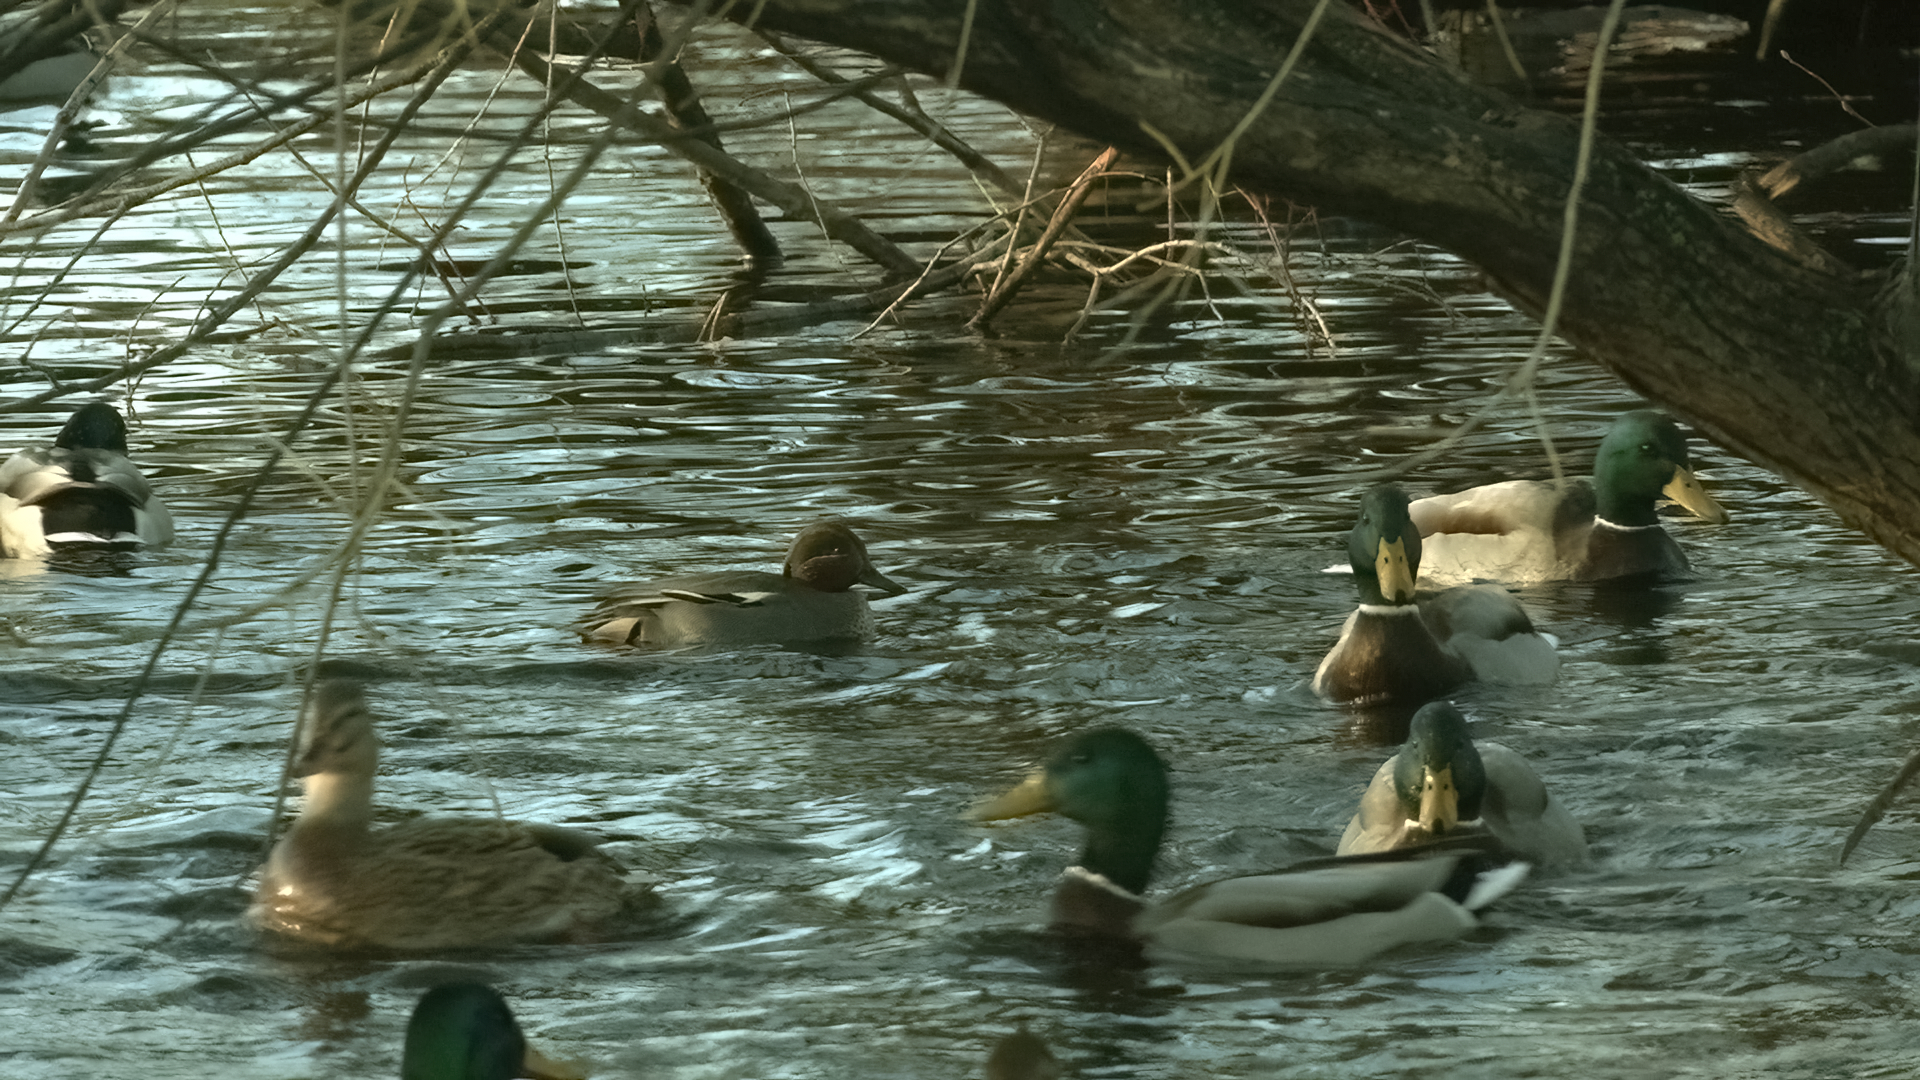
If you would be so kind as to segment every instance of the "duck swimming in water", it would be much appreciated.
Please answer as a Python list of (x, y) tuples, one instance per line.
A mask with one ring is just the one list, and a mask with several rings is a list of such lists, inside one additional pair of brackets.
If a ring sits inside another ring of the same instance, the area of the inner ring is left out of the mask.
[(1692, 475), (1686, 441), (1672, 420), (1653, 410), (1637, 410), (1619, 417), (1599, 446), (1591, 481), (1507, 481), (1414, 501), (1409, 512), (1426, 542), (1420, 580), (1431, 588), (1485, 579), (1521, 584), (1563, 580), (1586, 581), (1645, 576), (1655, 579), (1684, 578), (1690, 572), (1687, 557), (1660, 525), (1654, 502), (1664, 495), (1710, 523), (1726, 523), (1728, 515)]
[(294, 771), (306, 782), (305, 805), (263, 866), (250, 917), (257, 926), (288, 937), (325, 946), (403, 949), (447, 949), (519, 942), (597, 940), (645, 891), (629, 885), (618, 868), (597, 850), (595, 837), (567, 828), (475, 817), (421, 817), (380, 828), (372, 827), (372, 793), (380, 746), (361, 686), (349, 680), (330, 680), (315, 687), (305, 721), (305, 744)]
[(1415, 581), (1423, 561), (1423, 541), (1409, 517), (1407, 496), (1395, 485), (1379, 485), (1362, 498), (1360, 517), (1348, 537), (1349, 560), (1361, 600), (1313, 677), (1312, 690), (1332, 702), (1357, 705), (1420, 704), (1471, 680), (1528, 685), (1550, 684), (1558, 677), (1559, 661), (1553, 642), (1537, 632), (1520, 602), (1495, 585), (1462, 586), (1416, 600)]
[(866, 596), (853, 586), (864, 585), (892, 595), (907, 591), (878, 571), (857, 534), (840, 522), (820, 522), (803, 529), (793, 541), (780, 574), (747, 570), (723, 571), (664, 579), (616, 589), (577, 627), (586, 640), (663, 648), (870, 639), (876, 628)]
[(1064, 874), (1054, 897), (1052, 925), (1058, 931), (1140, 942), (1174, 955), (1301, 966), (1357, 964), (1401, 944), (1454, 939), (1478, 925), (1472, 912), (1511, 889), (1527, 872), (1523, 863), (1480, 873), (1468, 853), (1454, 851), (1398, 860), (1319, 860), (1302, 868), (1219, 881), (1191, 888), (1155, 906), (1143, 899), (1167, 822), (1169, 786), (1165, 764), (1145, 741), (1130, 731), (1109, 727), (1077, 735), (1025, 783), (975, 809), (970, 816), (983, 822), (1055, 810), (1085, 826), (1088, 840), (1079, 861)]
[(1582, 828), (1551, 795), (1534, 769), (1517, 753), (1497, 743), (1476, 742), (1469, 737), (1466, 718), (1450, 703), (1433, 701), (1414, 713), (1405, 745), (1378, 769), (1338, 844), (1338, 855), (1367, 854), (1421, 845), (1445, 836), (1481, 831), (1498, 841), (1503, 852), (1538, 865), (1583, 862), (1588, 849)]
[(119, 413), (110, 405), (94, 401), (77, 409), (59, 432), (52, 447), (21, 449), (0, 466), (0, 558), (40, 558), (62, 549), (160, 547), (172, 541), (172, 519), (139, 470), (127, 457), (126, 427)]

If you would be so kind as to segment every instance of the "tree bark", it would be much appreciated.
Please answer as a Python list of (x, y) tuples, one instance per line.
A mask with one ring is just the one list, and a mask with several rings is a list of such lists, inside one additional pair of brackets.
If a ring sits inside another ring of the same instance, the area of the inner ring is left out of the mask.
[[(1558, 330), (1567, 340), (1728, 449), (1791, 479), (1826, 501), (1850, 523), (1912, 563), (1920, 560), (1920, 382), (1866, 287), (1800, 265), (1697, 201), (1610, 141), (1600, 139), (1584, 194), (1572, 276)], [(1447, 248), (1482, 267), (1517, 305), (1540, 312), (1550, 287), (1579, 135), (1575, 123), (1466, 83), (1406, 42), (1380, 32), (1336, 1), (1295, 70), (1232, 148), (1232, 183), (1371, 220)], [(1253, 107), (1316, 5), (1306, 0), (979, 0), (961, 78), (965, 88), (1141, 156), (1165, 157), (1145, 125), (1163, 133), (1189, 162), (1206, 158)], [(953, 64), (966, 0), (769, 0), (728, 9), (757, 27), (859, 50), (937, 76)]]

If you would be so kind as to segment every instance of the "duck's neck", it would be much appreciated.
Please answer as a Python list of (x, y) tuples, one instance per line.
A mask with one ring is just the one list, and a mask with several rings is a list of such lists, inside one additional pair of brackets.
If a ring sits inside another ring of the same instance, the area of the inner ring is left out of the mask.
[(310, 775), (304, 779), (306, 799), (294, 828), (304, 832), (323, 831), (334, 833), (361, 834), (368, 830), (371, 820), (373, 776), (341, 772), (324, 772)]
[(1144, 893), (1150, 880), (1154, 861), (1165, 826), (1164, 807), (1156, 814), (1148, 807), (1136, 807), (1137, 812), (1123, 827), (1089, 830), (1087, 845), (1078, 863), (1083, 869), (1102, 876), (1115, 885), (1137, 895)]
[(1624, 492), (1615, 483), (1602, 483), (1597, 476), (1594, 486), (1597, 517), (1618, 528), (1637, 528), (1659, 524), (1659, 518), (1655, 508), (1655, 498), (1652, 494)]

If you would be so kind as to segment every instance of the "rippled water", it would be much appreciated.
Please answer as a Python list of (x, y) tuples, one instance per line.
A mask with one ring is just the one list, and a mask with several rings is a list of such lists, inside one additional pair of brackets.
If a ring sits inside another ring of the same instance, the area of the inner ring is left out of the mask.
[[(1647, 595), (1565, 584), (1522, 594), (1565, 651), (1557, 687), (1461, 693), (1478, 729), (1533, 758), (1594, 841), (1593, 865), (1530, 883), (1469, 939), (1348, 971), (1274, 974), (1170, 966), (1095, 978), (1034, 931), (1079, 834), (1064, 820), (980, 829), (957, 816), (1075, 729), (1118, 722), (1150, 735), (1174, 766), (1176, 815), (1155, 891), (1328, 852), (1384, 750), (1364, 720), (1317, 702), (1302, 686), (1354, 602), (1350, 579), (1332, 574), (1359, 490), (1480, 406), (1527, 347), (1533, 330), (1446, 257), (1333, 227), (1294, 266), (1335, 332), (1338, 352), (1311, 349), (1282, 305), (1184, 303), (1120, 352), (1121, 323), (1099, 320), (1076, 347), (1054, 344), (1079, 302), (1066, 290), (1036, 292), (991, 341), (953, 335), (947, 311), (856, 341), (849, 323), (785, 338), (433, 363), (408, 424), (402, 495), (373, 535), (333, 617), (330, 653), (369, 674), (388, 746), (379, 797), (390, 810), (488, 813), (590, 825), (661, 877), (669, 923), (639, 942), (411, 959), (334, 958), (265, 948), (238, 924), (324, 595), (312, 588), (222, 630), (210, 622), (269, 600), (343, 540), (349, 461), (377, 455), (368, 433), (397, 403), (405, 360), (365, 366), (352, 410), (330, 405), (246, 519), (53, 861), (0, 920), (0, 1071), (11, 1077), (392, 1075), (411, 1000), (454, 967), (499, 984), (544, 1049), (631, 1077), (975, 1076), (994, 1040), (1025, 1021), (1082, 1076), (1908, 1076), (1915, 1044), (1916, 809), (1895, 810), (1844, 870), (1835, 865), (1844, 831), (1916, 739), (1915, 576), (1783, 481), (1695, 441), (1709, 487), (1735, 517), (1726, 527), (1670, 517), (1701, 578)], [(337, 311), (327, 266), (261, 304), (286, 326), (149, 374), (133, 393), (135, 451), (173, 507), (180, 540), (118, 578), (12, 568), (0, 591), (0, 868), (9, 880), (60, 812), (253, 468), (317, 384)], [(775, 565), (792, 531), (822, 513), (857, 522), (882, 569), (913, 591), (876, 602), (881, 639), (841, 655), (775, 649), (657, 656), (582, 646), (564, 629), (601, 585), (706, 567)], [(10, 342), (47, 330), (34, 356), (95, 369), (187, 322), (230, 265), (199, 196), (145, 211), (90, 256)], [(681, 168), (635, 150), (572, 209), (580, 297), (702, 307), (725, 282), (734, 255)], [(860, 191), (917, 229), (961, 205), (944, 164), (903, 143), (885, 163), (813, 160), (808, 175)], [(320, 199), (282, 157), (215, 203), (225, 240), (256, 262)], [(1542, 406), (1576, 469), (1630, 395), (1602, 371), (1562, 354), (1540, 378)], [(1543, 469), (1530, 421), (1516, 406), (1408, 483), (1440, 490)], [(133, 138), (196, 93), (164, 68), (118, 82), (104, 105)], [(557, 322), (551, 275), (499, 290), (512, 322)], [(0, 418), (7, 445), (45, 439), (71, 404)], [(781, 226), (799, 271), (846, 280), (801, 226)], [(355, 302), (386, 290), (368, 238), (353, 260)], [(966, 104), (956, 118), (984, 138), (997, 111)], [(453, 113), (491, 88), (475, 74), (448, 99)], [(10, 370), (9, 397), (45, 386), (31, 370)], [(781, 154), (785, 135), (740, 139), (754, 153)]]

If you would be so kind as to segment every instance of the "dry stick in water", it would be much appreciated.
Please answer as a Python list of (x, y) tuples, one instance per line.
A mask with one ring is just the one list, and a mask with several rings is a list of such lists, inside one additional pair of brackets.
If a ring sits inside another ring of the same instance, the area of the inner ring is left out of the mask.
[(1844, 865), (1845, 861), (1872, 826), (1880, 820), (1891, 806), (1903, 788), (1920, 770), (1920, 750), (1916, 750), (1908, 759), (1890, 783), (1871, 800), (1843, 845), (1839, 864)]
[(1056, 240), (1064, 233), (1072, 218), (1091, 192), (1093, 183), (1103, 175), (1118, 157), (1117, 148), (1107, 147), (1075, 180), (1041, 236), (1011, 275), (998, 282), (980, 309), (967, 325), (973, 329), (981, 328), (1008, 303), (1044, 259)]

